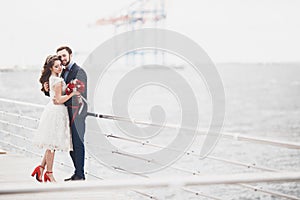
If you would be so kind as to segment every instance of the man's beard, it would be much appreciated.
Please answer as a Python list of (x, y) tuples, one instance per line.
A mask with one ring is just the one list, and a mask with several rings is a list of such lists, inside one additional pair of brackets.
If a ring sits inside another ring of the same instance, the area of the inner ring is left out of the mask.
[(68, 60), (64, 66), (68, 66), (70, 63), (70, 59), (69, 62)]
[(67, 67), (70, 63), (70, 57), (69, 55), (69, 59), (66, 63), (66, 64), (63, 65)]

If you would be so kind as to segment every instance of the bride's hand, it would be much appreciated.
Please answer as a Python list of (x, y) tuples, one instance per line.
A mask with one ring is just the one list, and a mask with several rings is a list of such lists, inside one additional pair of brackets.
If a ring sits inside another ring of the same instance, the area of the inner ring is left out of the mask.
[(60, 103), (58, 101), (55, 97), (52, 99), (54, 104), (57, 105)]

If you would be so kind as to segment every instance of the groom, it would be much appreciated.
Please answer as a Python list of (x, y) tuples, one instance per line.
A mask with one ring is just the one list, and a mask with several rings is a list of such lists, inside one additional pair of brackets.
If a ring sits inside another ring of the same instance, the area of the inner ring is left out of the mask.
[[(73, 147), (73, 151), (70, 151), (70, 155), (72, 159), (75, 169), (74, 174), (69, 178), (65, 179), (65, 181), (85, 180), (84, 170), (85, 150), (84, 143), (85, 125), (85, 121), (87, 114), (87, 105), (82, 100), (83, 104), (82, 103), (83, 109), (79, 114), (79, 107), (77, 96), (75, 96), (64, 103), (68, 110), (69, 117), (71, 130)], [(72, 80), (77, 79), (83, 82), (85, 86), (85, 90), (81, 95), (87, 100), (87, 76), (85, 71), (75, 63), (72, 59), (72, 50), (67, 46), (62, 46), (57, 49), (56, 52), (65, 68), (62, 72), (61, 76), (67, 84)], [(46, 91), (48, 91), (49, 87), (47, 83), (44, 87)], [(45, 92), (46, 95), (50, 96), (49, 93)], [(54, 98), (54, 103), (56, 103)]]
[[(85, 150), (84, 143), (85, 125), (85, 121), (87, 114), (87, 106), (84, 102), (82, 106), (84, 106), (80, 114), (79, 113), (79, 107), (77, 99), (75, 99), (79, 97), (74, 96), (65, 103), (68, 109), (70, 123), (72, 135), (73, 151), (70, 151), (70, 155), (72, 159), (75, 169), (74, 174), (69, 178), (65, 179), (65, 181), (81, 180), (85, 180), (84, 170)], [(65, 81), (67, 85), (71, 80), (77, 79), (83, 82), (85, 86), (85, 89), (82, 95), (87, 100), (87, 76), (85, 71), (75, 63), (72, 59), (72, 50), (67, 46), (62, 46), (56, 50), (57, 55), (60, 56), (62, 64), (66, 67), (62, 72), (61, 76)]]

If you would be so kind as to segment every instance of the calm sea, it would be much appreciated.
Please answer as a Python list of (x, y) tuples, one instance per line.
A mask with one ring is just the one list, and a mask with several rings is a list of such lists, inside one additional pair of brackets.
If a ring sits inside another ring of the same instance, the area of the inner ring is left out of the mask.
[[(253, 136), (260, 136), (285, 141), (300, 142), (300, 64), (221, 64), (217, 67), (224, 86), (226, 98), (224, 132), (241, 133)], [(267, 145), (225, 139), (221, 138), (211, 155), (228, 159), (284, 171), (300, 171), (300, 151)], [(45, 104), (50, 100), (40, 92), (40, 86), (38, 82), (40, 71), (35, 70), (0, 72), (0, 98), (5, 98), (41, 104)], [(217, 161), (189, 156), (184, 156), (172, 165), (203, 174), (218, 174), (256, 172), (260, 171)], [(140, 117), (143, 121), (148, 119), (150, 101), (147, 93), (159, 103), (165, 105), (172, 123), (176, 123), (179, 119), (172, 114), (178, 114), (176, 106), (178, 102), (168, 96), (164, 102), (164, 91), (151, 87), (145, 89), (145, 93), (136, 93), (137, 98), (133, 98), (129, 109), (135, 117)], [(221, 185), (217, 186), (194, 187), (193, 190), (200, 191), (208, 194), (212, 194), (223, 199), (280, 199), (282, 198), (234, 185)], [(111, 170), (92, 160), (87, 162), (88, 171), (106, 179), (123, 177), (128, 177), (129, 175)], [(273, 183), (271, 184), (254, 184), (260, 187), (300, 197), (300, 183)], [(211, 113), (208, 99), (209, 95), (205, 94), (205, 90), (199, 89), (200, 93), (196, 95), (199, 100), (201, 127), (206, 127), (210, 120), (207, 116)], [(168, 167), (163, 170), (147, 175), (152, 176), (189, 175)], [(97, 112), (111, 114), (112, 110), (109, 98), (105, 99), (105, 94), (101, 94), (105, 100), (97, 108)], [(175, 191), (155, 190), (147, 191), (155, 196), (171, 199)], [(102, 121), (105, 131), (110, 132), (115, 130), (110, 122)], [(29, 113), (38, 119), (40, 112), (20, 111), (25, 108), (16, 108), (15, 110), (24, 114)], [(183, 199), (202, 199), (202, 198), (189, 193), (181, 194)], [(197, 138), (189, 149), (199, 153), (199, 142)], [(177, 69), (177, 73), (182, 73), (191, 78), (190, 82), (197, 84), (185, 69)], [(115, 71), (108, 74), (111, 79), (121, 73)], [(106, 82), (105, 84), (107, 92), (112, 91), (113, 87)], [(122, 146), (130, 152), (133, 148), (127, 143)], [(145, 73), (154, 70), (158, 71), (163, 69), (150, 69), (146, 68)], [(131, 193), (134, 200), (142, 197)], [(5, 110), (7, 105), (1, 105), (0, 109)], [(89, 139), (93, 133), (88, 131)], [(162, 144), (169, 139), (163, 139)], [(62, 155), (59, 159), (66, 159)]]

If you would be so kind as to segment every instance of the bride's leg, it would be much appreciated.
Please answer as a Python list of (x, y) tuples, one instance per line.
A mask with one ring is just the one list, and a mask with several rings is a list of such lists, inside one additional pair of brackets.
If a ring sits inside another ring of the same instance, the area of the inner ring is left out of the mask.
[(32, 173), (31, 176), (36, 177), (37, 181), (42, 182), (43, 173), (46, 163), (47, 150), (46, 150), (43, 157), (41, 164), (42, 165), (37, 166)]
[(48, 150), (46, 150), (43, 157), (41, 164), (41, 166), (45, 168), (46, 164), (46, 155)]
[(45, 151), (40, 167), (41, 165), (40, 170), (41, 174), (40, 172), (40, 177), (39, 177), (41, 181), (42, 179), (43, 171), (44, 171), (46, 164), (46, 160), (47, 150)]
[[(54, 157), (55, 151), (47, 150), (46, 153), (46, 168), (47, 170), (45, 174), (44, 179), (45, 179), (49, 178), (47, 179), (51, 182), (55, 182), (56, 181), (53, 176), (53, 167)], [(45, 181), (47, 180), (43, 180)]]

